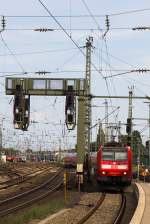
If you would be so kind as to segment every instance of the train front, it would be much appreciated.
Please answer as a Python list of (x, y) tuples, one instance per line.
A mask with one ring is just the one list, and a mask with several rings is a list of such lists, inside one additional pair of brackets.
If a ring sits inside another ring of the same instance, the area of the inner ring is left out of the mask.
[(106, 184), (117, 184), (130, 185), (132, 180), (132, 152), (130, 147), (110, 147), (105, 147), (101, 146), (98, 153), (97, 158), (97, 181)]

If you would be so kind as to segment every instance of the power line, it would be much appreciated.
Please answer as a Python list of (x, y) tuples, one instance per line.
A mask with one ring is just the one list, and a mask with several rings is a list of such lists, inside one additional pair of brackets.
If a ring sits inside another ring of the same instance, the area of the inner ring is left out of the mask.
[[(84, 57), (86, 58), (86, 55), (74, 40), (68, 33), (60, 23), (50, 11), (43, 3), (41, 0), (38, 0), (39, 2), (44, 8), (50, 16), (50, 17), (54, 18), (53, 19), (59, 26), (64, 32), (67, 36), (79, 50)], [(100, 72), (99, 71), (93, 63), (91, 63), (91, 64), (102, 77), (103, 77), (103, 74)]]
[[(84, 0), (81, 0), (84, 5), (88, 11), (95, 23), (100, 31), (102, 31), (97, 21), (93, 15), (87, 4), (86, 4)], [(107, 28), (104, 34), (102, 35), (104, 39), (104, 36), (106, 36), (106, 34), (109, 30), (109, 20), (107, 15), (106, 18), (106, 24)], [(110, 93), (107, 80), (105, 79), (106, 88), (109, 96), (110, 96)], [(106, 53), (108, 51), (106, 43), (106, 38), (105, 41)], [(112, 101), (110, 97), (111, 106), (112, 105)]]
[(125, 72), (121, 73), (112, 75), (110, 76), (106, 76), (104, 77), (105, 79), (114, 77), (119, 76), (121, 76), (127, 74), (138, 72), (139, 73), (143, 73), (150, 72), (150, 69), (137, 69), (139, 70), (134, 69), (136, 70), (132, 70)]
[[(115, 56), (110, 53), (103, 50), (101, 50), (101, 52), (106, 54), (107, 56), (107, 54), (118, 61), (119, 61), (134, 68), (135, 68), (135, 66), (129, 63), (122, 59), (121, 59), (116, 56)], [(97, 50), (97, 49), (96, 48), (96, 50)]]
[[(143, 85), (149, 87), (150, 87), (150, 85), (147, 84), (147, 83), (140, 81), (134, 79), (130, 77), (131, 78), (127, 81), (130, 82), (130, 84), (132, 79), (133, 82), (136, 82), (141, 85)], [(128, 77), (124, 77), (125, 80), (129, 78)], [(129, 81), (129, 80), (130, 80), (130, 81)]]
[[(109, 16), (116, 16), (128, 14), (131, 14), (143, 12), (150, 11), (150, 8), (142, 8), (144, 9), (140, 9), (130, 10), (124, 11), (113, 13), (99, 14), (93, 14), (94, 17), (105, 17), (106, 15), (107, 14)], [(5, 15), (5, 17), (10, 18), (47, 18), (50, 16), (40, 15), (33, 15), (35, 16), (31, 15)], [(91, 17), (91, 15), (83, 14), (79, 14), (77, 15), (54, 15), (56, 19), (57, 18), (69, 18), (69, 17), (73, 18), (90, 17)]]
[[(109, 28), (110, 31), (121, 30), (129, 30), (133, 31), (138, 30), (150, 30), (150, 27), (149, 26), (145, 26), (143, 27), (113, 27)], [(100, 32), (105, 31), (105, 28), (97, 28), (89, 27), (87, 28), (63, 28), (67, 31), (102, 31)], [(6, 28), (5, 31), (38, 31), (40, 29), (42, 29), (42, 28), (17, 28), (13, 27), (15, 28)], [(60, 28), (44, 28), (43, 29), (47, 29), (51, 31), (62, 31), (62, 29)], [(42, 31), (45, 32), (47, 31)]]
[(98, 30), (102, 30), (101, 29), (96, 19), (95, 18), (95, 17), (92, 13), (87, 4), (86, 4), (84, 0), (81, 0), (84, 5), (89, 13), (91, 17), (94, 21), (97, 26)]
[(49, 17), (52, 17), (53, 19), (61, 29), (62, 31), (63, 29), (63, 31), (67, 36), (79, 50), (84, 56), (86, 56), (84, 52), (82, 51), (78, 45), (74, 40), (67, 32), (57, 19), (56, 19), (54, 15), (53, 17), (53, 15), (50, 11), (44, 4), (41, 0), (38, 0), (41, 5), (42, 5), (49, 15)]
[[(27, 55), (38, 54), (53, 53), (58, 52), (63, 52), (68, 51), (77, 50), (77, 48), (70, 48), (66, 49), (58, 49), (41, 51), (26, 52), (18, 53), (12, 53), (15, 55), (21, 55), (19, 56), (23, 55)], [(13, 55), (11, 54), (0, 54), (0, 57), (9, 56)]]
[(14, 54), (12, 50), (10, 49), (8, 45), (4, 39), (2, 35), (2, 33), (0, 33), (1, 39), (5, 47), (7, 48), (10, 53), (14, 58), (18, 65), (24, 73), (25, 71), (23, 67), (20, 62), (19, 62), (17, 58)]
[[(55, 73), (71, 73), (69, 72), (76, 73), (85, 72), (85, 70), (61, 70), (55, 71), (57, 70), (48, 71), (44, 71), (43, 69), (43, 73), (44, 72), (48, 74)], [(25, 71), (27, 72), (23, 73), (19, 71), (0, 71), (0, 74), (6, 73), (10, 74), (14, 73), (18, 74), (29, 74), (27, 75), (32, 74), (36, 74), (41, 72), (42, 74), (42, 71)], [(126, 71), (131, 72), (131, 70), (127, 69), (101, 69), (98, 71), (102, 72), (110, 72), (114, 71), (112, 72)], [(92, 69), (91, 71), (93, 72), (98, 70), (96, 70)], [(14, 75), (16, 74), (12, 74)]]
[[(106, 35), (109, 30), (110, 29), (107, 29), (104, 35), (105, 35), (104, 38), (105, 45), (106, 53), (108, 60), (108, 65), (110, 69), (110, 73), (112, 76), (111, 66), (112, 68), (110, 61), (110, 56), (109, 58), (108, 50)], [(117, 93), (113, 80), (113, 78), (111, 83), (113, 87), (115, 93), (117, 96)], [(109, 94), (109, 91), (107, 79), (105, 79), (106, 84), (107, 86), (108, 92)], [(119, 115), (115, 116), (113, 113), (114, 119), (115, 120), (116, 120), (118, 116)], [(110, 97), (110, 102), (112, 107), (112, 101)], [(118, 112), (119, 114), (119, 109)]]
[[(116, 111), (120, 109), (119, 105), (118, 107), (115, 108), (117, 109), (115, 109), (111, 112), (105, 117), (101, 120), (100, 121), (101, 122), (111, 115)], [(99, 124), (99, 120), (98, 122), (91, 127), (89, 128), (91, 129), (95, 127)]]
[[(83, 73), (86, 71), (84, 70), (61, 70), (55, 71), (57, 70), (51, 71), (46, 71), (42, 70), (44, 71), (28, 71), (21, 73), (23, 72), (15, 71), (0, 71), (0, 74), (4, 74), (6, 75), (0, 75), (0, 78), (5, 77), (8, 75), (6, 74), (10, 74), (9, 76), (13, 76), (20, 75), (18, 76), (25, 75), (29, 75), (31, 74), (38, 75), (36, 74), (40, 75), (53, 74), (68, 73)], [(123, 69), (103, 69), (98, 71), (103, 72), (118, 71), (126, 71), (128, 72), (120, 73), (121, 74), (126, 74), (131, 73), (131, 70)], [(109, 77), (108, 76), (106, 77), (103, 78), (109, 78), (113, 77), (113, 75)], [(149, 86), (148, 84), (144, 84), (144, 83), (141, 85), (145, 85)], [(98, 70), (91, 70), (93, 72)], [(133, 80), (136, 81), (137, 83), (137, 80)]]
[(128, 14), (138, 13), (146, 11), (150, 11), (150, 8), (143, 8), (145, 9), (140, 9), (134, 10), (124, 11), (116, 13), (108, 14), (110, 16), (116, 16)]

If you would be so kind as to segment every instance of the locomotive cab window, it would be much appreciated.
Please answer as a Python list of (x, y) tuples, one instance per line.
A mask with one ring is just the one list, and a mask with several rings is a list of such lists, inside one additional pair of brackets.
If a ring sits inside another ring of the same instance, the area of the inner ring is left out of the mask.
[(114, 152), (107, 152), (109, 151), (105, 152), (103, 150), (103, 160), (106, 161), (110, 160), (114, 160)]
[(109, 151), (103, 151), (102, 156), (103, 161), (110, 161), (108, 160), (115, 161), (122, 161), (127, 160), (127, 152), (121, 152), (117, 151), (119, 152)]
[(123, 160), (127, 160), (127, 152), (115, 152), (115, 160), (122, 161)]

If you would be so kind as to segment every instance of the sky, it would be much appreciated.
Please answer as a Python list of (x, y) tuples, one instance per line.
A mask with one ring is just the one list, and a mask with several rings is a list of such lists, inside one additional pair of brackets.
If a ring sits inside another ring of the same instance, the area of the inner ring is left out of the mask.
[[(28, 0), (24, 1), (14, 0), (0, 0), (1, 5), (0, 10), (0, 29), (2, 28), (1, 23), (3, 15), (6, 20), (6, 25), (5, 30), (0, 33), (0, 100), (1, 104), (0, 111), (0, 119), (3, 131), (3, 146), (13, 146), (22, 150), (30, 147), (34, 149), (53, 150), (61, 145), (62, 148), (69, 148), (74, 147), (76, 140), (76, 130), (68, 132), (65, 126), (65, 97), (31, 97), (31, 121), (28, 132), (13, 129), (13, 97), (5, 95), (5, 77), (10, 76), (18, 77), (69, 78), (85, 78), (85, 57), (81, 54), (80, 49), (85, 52), (85, 47), (86, 40), (89, 36), (93, 36), (92, 64), (91, 85), (91, 93), (97, 96), (106, 95), (127, 96), (130, 88), (133, 86), (133, 95), (138, 96), (150, 96), (150, 82), (149, 72), (143, 73), (136, 72), (109, 78), (104, 77), (110, 76), (137, 69), (149, 69), (150, 47), (149, 42), (150, 34), (150, 30), (138, 31), (131, 28), (140, 27), (149, 27), (150, 15), (150, 2), (147, 0), (128, 0), (124, 1), (118, 0), (54, 0), (56, 1), (48, 0)], [(121, 108), (109, 117), (109, 122), (119, 121), (125, 123), (128, 115), (128, 100), (113, 99), (108, 101), (109, 107), (109, 114), (115, 108), (119, 106)], [(148, 105), (142, 100), (133, 100), (133, 118), (144, 118), (148, 119), (149, 114)], [(92, 107), (92, 123), (95, 124), (98, 119), (103, 119), (105, 115), (104, 99), (93, 99), (92, 104), (100, 107)], [(148, 121), (144, 121), (134, 120), (134, 126), (133, 128), (140, 131), (144, 141), (148, 139)], [(52, 73), (47, 75), (34, 75), (35, 72), (44, 70)], [(33, 30), (43, 28), (53, 29), (53, 31), (45, 32), (38, 32)], [(108, 15), (109, 21), (109, 29), (104, 38), (106, 28), (106, 15)], [(41, 3), (42, 2), (49, 11), (54, 17), (51, 17)], [(95, 127), (92, 132), (94, 140), (97, 131)], [(122, 133), (125, 134), (125, 125), (121, 128)], [(97, 73), (94, 67), (102, 71)], [(22, 74), (27, 71), (27, 75)], [(65, 31), (61, 30), (62, 26)]]

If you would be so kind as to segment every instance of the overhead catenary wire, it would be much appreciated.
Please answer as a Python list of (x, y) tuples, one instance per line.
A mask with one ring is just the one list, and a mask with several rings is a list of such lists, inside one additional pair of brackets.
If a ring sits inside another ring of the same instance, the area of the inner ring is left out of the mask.
[[(142, 9), (137, 9), (122, 11), (114, 13), (98, 14), (93, 14), (94, 17), (105, 17), (106, 15), (106, 14), (110, 16), (116, 16), (128, 14), (140, 13), (148, 11), (150, 11), (150, 8), (144, 8)], [(46, 18), (49, 16), (41, 15), (5, 15), (5, 17), (12, 18), (39, 18), (37, 17), (42, 18)], [(75, 17), (73, 18), (78, 17), (76, 18), (81, 17), (89, 17), (92, 15), (82, 14), (84, 15), (79, 14), (77, 15), (71, 15), (72, 18)], [(70, 17), (70, 15), (55, 15), (56, 18), (66, 18)]]
[[(81, 0), (84, 5), (92, 18), (94, 21), (94, 22), (99, 30), (102, 31), (99, 25), (99, 24), (93, 15), (90, 9), (87, 4), (86, 4), (84, 0)], [(109, 20), (107, 15), (106, 18), (106, 30), (104, 34), (102, 34), (102, 39), (104, 39), (108, 31), (109, 31), (110, 25)], [(110, 93), (107, 80), (105, 79), (106, 88), (109, 96), (110, 96)], [(106, 53), (108, 51), (106, 43), (106, 38), (105, 41)], [(112, 101), (110, 97), (111, 107), (112, 105)], [(109, 65), (110, 67), (110, 64)]]
[[(59, 71), (60, 73), (65, 71)], [(47, 18), (49, 17), (48, 15)], [(113, 70), (109, 70), (112, 71), (113, 71)], [(72, 71), (75, 72), (77, 71)], [(71, 18), (72, 18), (72, 17), (71, 16)], [(60, 28), (60, 30), (61, 30), (61, 29)], [(104, 69), (103, 70), (104, 72)], [(93, 71), (94, 71), (94, 70), (93, 69)], [(116, 70), (114, 70), (114, 71), (115, 71)], [(78, 70), (78, 72), (79, 72), (79, 71)]]
[[(105, 44), (106, 52), (109, 52), (108, 51), (108, 50), (106, 42), (106, 38), (105, 39), (107, 32), (108, 32), (110, 27), (110, 24), (109, 19), (107, 14), (106, 17), (106, 30), (104, 34), (102, 34), (102, 39), (103, 39), (105, 40)], [(85, 2), (84, 0), (81, 0), (84, 5), (89, 13), (91, 17), (94, 21), (94, 22), (99, 30), (102, 31), (99, 25), (99, 24), (95, 18), (93, 14), (88, 6)], [(106, 87), (109, 97), (110, 95), (110, 93), (107, 80), (105, 78)], [(110, 97), (111, 107), (112, 105), (112, 101)], [(108, 63), (109, 65), (110, 68), (110, 63)], [(108, 53), (107, 53), (107, 57), (108, 57)]]
[[(53, 28), (55, 27), (49, 28), (20, 28), (22, 27), (18, 28), (12, 27), (14, 28), (6, 28), (5, 31), (37, 31), (41, 29), (46, 29), (44, 30), (48, 29), (50, 31), (62, 31), (62, 29), (60, 28)], [(97, 28), (89, 27), (85, 28), (85, 27), (80, 28), (76, 28), (78, 27), (74, 28), (73, 27), (71, 28), (63, 28), (67, 31), (102, 31), (100, 32), (105, 31), (105, 28)], [(135, 28), (137, 27), (133, 27), (134, 26), (130, 27), (113, 27), (109, 28), (110, 31), (117, 30), (115, 31), (122, 30), (129, 30), (134, 31), (138, 30), (138, 29)], [(145, 26), (145, 30), (150, 30), (150, 28), (148, 25), (146, 28)], [(142, 30), (142, 26), (141, 29), (139, 28), (139, 30), (140, 30)], [(43, 32), (48, 32), (46, 31), (45, 31)]]
[(19, 61), (16, 56), (10, 48), (7, 43), (4, 39), (2, 35), (2, 33), (0, 33), (0, 36), (2, 41), (4, 45), (10, 53), (17, 63), (19, 67), (20, 67), (23, 72), (24, 74), (25, 72), (25, 71), (22, 65)]
[(95, 17), (92, 13), (90, 9), (87, 4), (86, 4), (84, 0), (81, 0), (84, 5), (86, 8), (90, 16), (94, 21), (97, 26), (97, 29), (100, 30), (102, 29), (100, 27), (99, 24), (95, 18)]
[[(73, 43), (79, 50), (84, 57), (86, 58), (86, 54), (84, 52), (78, 45), (76, 42), (68, 33), (60, 23), (50, 11), (43, 3), (41, 0), (38, 0), (38, 2), (42, 5), (49, 15), (49, 16), (53, 18), (53, 19), (57, 24), (64, 32), (66, 35)], [(103, 77), (103, 74), (99, 71), (95, 65), (95, 63), (94, 65), (91, 61), (91, 64), (102, 77)]]
[[(7, 76), (8, 73), (10, 75), (8, 76), (23, 75), (43, 75), (54, 74), (69, 73), (83, 73), (86, 71), (84, 70), (59, 70), (55, 69), (57, 70), (45, 71), (46, 70), (37, 71), (28, 71), (24, 72), (16, 71), (0, 71), (0, 74), (6, 74), (4, 75), (0, 75), (0, 78)], [(112, 72), (126, 71), (126, 73), (130, 73), (130, 70), (124, 69), (100, 69), (101, 72), (107, 72), (114, 71)], [(144, 83), (141, 85), (149, 86), (149, 85), (145, 83), (144, 85)], [(98, 71), (93, 69), (91, 70), (92, 72), (96, 71)], [(137, 82), (139, 81), (135, 80), (133, 80)], [(106, 78), (108, 77), (103, 77)], [(70, 59), (71, 61), (71, 58)]]
[[(117, 107), (111, 112), (107, 115), (108, 118), (110, 115), (111, 115), (115, 112), (117, 112), (115, 111), (121, 108), (119, 106)], [(95, 127), (99, 124), (99, 120), (97, 123), (90, 127), (90, 129), (94, 128)], [(100, 121), (100, 122), (106, 119), (106, 116), (101, 120)]]
[[(107, 52), (101, 49), (101, 52), (106, 54), (107, 56), (107, 54), (114, 59), (120, 62), (122, 62), (122, 63), (132, 67), (135, 69), (137, 67), (135, 66), (130, 63), (126, 61), (125, 60), (113, 55), (107, 51)], [(97, 51), (96, 47), (95, 50), (96, 51)]]
[[(50, 53), (61, 52), (65, 52), (70, 51), (77, 50), (77, 48), (65, 48), (63, 49), (46, 50), (37, 51), (27, 52), (17, 52), (13, 53), (15, 52), (12, 53), (17, 56), (18, 55), (19, 56), (20, 54), (20, 56), (24, 55), (41, 54)], [(9, 53), (10, 54), (0, 54), (0, 57), (11, 56), (13, 55)]]
[(143, 73), (150, 72), (150, 69), (134, 69), (136, 70), (132, 70), (125, 72), (121, 73), (112, 75), (110, 76), (105, 76), (104, 79), (110, 78), (118, 76), (121, 76), (127, 74), (139, 72), (137, 73)]
[[(110, 74), (112, 75), (111, 66), (110, 58), (108, 53), (108, 49), (106, 35), (106, 31), (105, 34), (104, 41), (105, 45), (106, 53), (108, 60), (108, 65), (110, 70)], [(111, 83), (113, 87), (115, 94), (116, 96), (117, 94), (117, 93), (113, 80), (113, 78)], [(115, 119), (117, 124), (117, 122), (118, 114), (115, 116), (114, 114), (114, 121)], [(107, 83), (108, 93), (109, 91), (107, 79), (105, 79), (106, 85)], [(112, 107), (112, 100), (110, 97), (110, 101)], [(107, 33), (109, 30), (108, 28)], [(119, 109), (118, 112), (119, 114)], [(116, 100), (117, 102), (117, 99)], [(118, 100), (119, 102), (119, 99)]]

